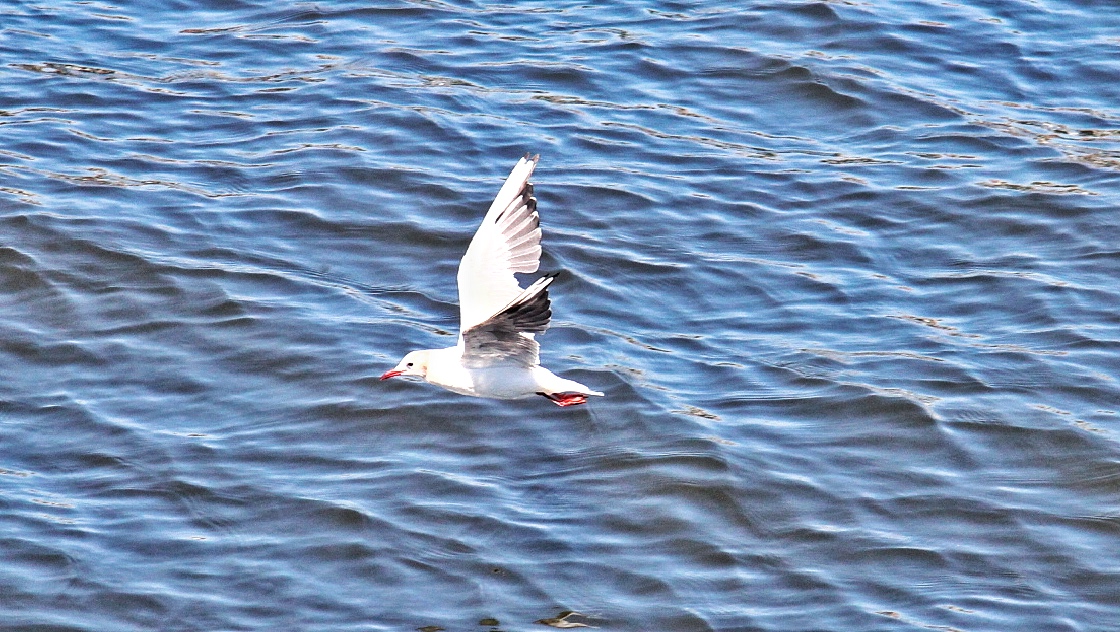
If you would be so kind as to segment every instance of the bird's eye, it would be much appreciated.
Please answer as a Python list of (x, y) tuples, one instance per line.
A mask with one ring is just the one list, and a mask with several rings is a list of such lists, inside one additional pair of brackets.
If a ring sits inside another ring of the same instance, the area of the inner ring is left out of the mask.
[(411, 362), (406, 364), (406, 368), (411, 368), (413, 365), (413, 363)]

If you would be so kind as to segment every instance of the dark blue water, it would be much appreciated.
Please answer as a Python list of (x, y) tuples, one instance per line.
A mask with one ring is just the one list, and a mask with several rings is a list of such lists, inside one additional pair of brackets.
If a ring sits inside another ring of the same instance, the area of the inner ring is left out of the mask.
[[(606, 630), (1097, 631), (1120, 627), (1120, 14), (1113, 3), (1089, 1), (708, 3), (643, 0), (605, 4), (408, 1), (379, 3), (159, 2), (0, 3), (0, 631), (534, 630), (556, 617)], [(608, 395), (582, 408), (466, 398), (422, 384), (376, 379), (408, 350), (451, 345), (457, 330), (456, 264), (503, 178), (525, 151), (543, 155), (535, 180), (545, 232), (543, 270), (556, 272), (553, 327), (542, 339), (545, 365)]]

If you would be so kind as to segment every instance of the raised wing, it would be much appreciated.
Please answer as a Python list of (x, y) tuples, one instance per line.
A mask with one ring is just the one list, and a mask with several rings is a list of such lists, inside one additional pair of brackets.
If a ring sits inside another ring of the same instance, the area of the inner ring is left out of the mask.
[(541, 233), (533, 189), (529, 179), (540, 157), (526, 155), (514, 167), (489, 209), (459, 265), (457, 277), (460, 306), (460, 335), (494, 316), (511, 304), (523, 291), (513, 273), (530, 273), (538, 270), (541, 251), (540, 244)]
[(556, 275), (550, 275), (541, 278), (524, 290), (502, 309), (485, 321), (463, 332), (464, 351), (462, 357), (463, 364), (471, 369), (499, 365), (513, 365), (529, 367), (539, 364), (539, 346), (532, 334), (544, 332), (549, 326), (551, 317), (550, 300), (546, 291)]

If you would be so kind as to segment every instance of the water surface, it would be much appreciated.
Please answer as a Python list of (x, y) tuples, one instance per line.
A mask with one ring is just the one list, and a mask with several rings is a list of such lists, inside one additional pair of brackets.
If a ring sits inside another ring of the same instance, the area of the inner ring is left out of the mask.
[[(641, 1), (610, 3), (265, 3), (265, 2), (0, 4), (0, 507), (0, 630), (540, 630), (557, 616), (606, 630), (1102, 630), (1117, 625), (1120, 588), (1120, 315), (1120, 184), (1120, 16), (1105, 2), (714, 3)], [(428, 385), (376, 379), (410, 349), (451, 345), (457, 330), (456, 264), (503, 178), (526, 151), (543, 155), (534, 179), (545, 229), (543, 270), (556, 272), (553, 327), (542, 339), (545, 364), (608, 395), (582, 408), (464, 398)]]

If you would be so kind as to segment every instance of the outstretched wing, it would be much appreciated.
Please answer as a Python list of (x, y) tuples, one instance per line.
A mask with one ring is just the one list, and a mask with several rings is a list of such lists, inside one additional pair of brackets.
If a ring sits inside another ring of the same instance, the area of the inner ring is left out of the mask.
[(526, 155), (517, 163), (504, 183), (474, 236), (460, 263), (457, 276), (460, 306), (460, 335), (494, 316), (509, 306), (523, 292), (513, 273), (530, 273), (538, 270), (541, 251), (540, 244), (541, 233), (533, 188), (529, 179), (540, 157)]
[(464, 349), (462, 359), (464, 365), (471, 368), (480, 368), (497, 365), (536, 366), (539, 362), (539, 345), (533, 338), (533, 334), (547, 331), (551, 317), (550, 301), (547, 290), (556, 275), (549, 275), (539, 279), (519, 294), (507, 305), (487, 320), (463, 332)]

